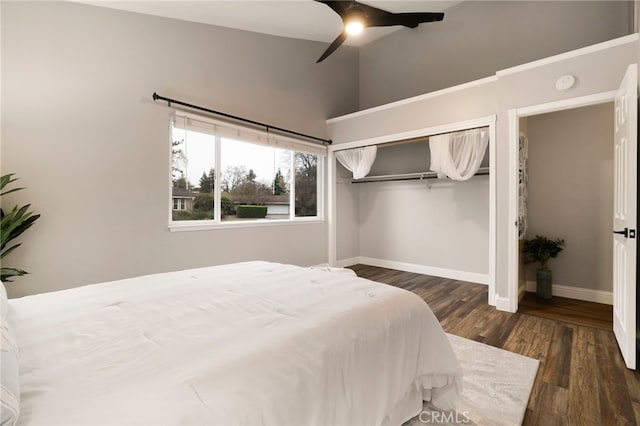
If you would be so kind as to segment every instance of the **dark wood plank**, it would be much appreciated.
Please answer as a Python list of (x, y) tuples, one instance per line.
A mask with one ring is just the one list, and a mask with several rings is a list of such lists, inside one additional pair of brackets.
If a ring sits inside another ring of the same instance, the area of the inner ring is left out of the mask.
[[(635, 424), (635, 416), (630, 393), (628, 387), (625, 375), (625, 367), (621, 356), (618, 350), (613, 334), (605, 331), (599, 331), (595, 333), (595, 348), (597, 375), (597, 382), (602, 388), (599, 396), (600, 400), (601, 414), (604, 423), (609, 419), (615, 419), (615, 424)], [(629, 395), (629, 398), (624, 398), (620, 399), (618, 395)]]
[(549, 353), (543, 372), (543, 378), (544, 382), (566, 389), (568, 389), (569, 384), (573, 336), (573, 328), (569, 326), (558, 324), (551, 340), (557, 343), (550, 346)]
[(601, 420), (608, 422), (615, 421), (615, 415), (607, 417), (601, 409), (600, 403), (602, 391), (601, 385), (598, 380), (595, 350), (595, 329), (583, 327), (577, 327), (573, 336), (572, 355), (569, 384), (569, 400), (567, 416), (575, 424), (594, 425), (601, 424)]
[(537, 359), (540, 365), (530, 397), (523, 424), (528, 425), (609, 425), (640, 424), (640, 373), (626, 369), (612, 331), (612, 311), (610, 306), (554, 297), (551, 303), (542, 302), (529, 294), (516, 314), (497, 311), (487, 304), (487, 286), (363, 265), (355, 265), (351, 268), (360, 276), (413, 291), (426, 301), (447, 332)]
[(588, 326), (610, 331), (613, 329), (613, 311), (612, 306), (599, 303), (589, 302), (565, 298), (555, 296), (550, 300), (538, 299), (534, 293), (526, 293), (519, 304), (519, 311), (520, 313), (552, 319), (578, 325)]

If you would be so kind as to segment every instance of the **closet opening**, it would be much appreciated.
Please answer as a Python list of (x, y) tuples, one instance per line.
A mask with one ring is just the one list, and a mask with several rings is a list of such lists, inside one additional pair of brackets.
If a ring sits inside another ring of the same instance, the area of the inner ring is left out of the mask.
[[(376, 138), (371, 140), (337, 144), (329, 147), (330, 206), (329, 217), (329, 262), (336, 266), (350, 266), (353, 262), (488, 285), (488, 304), (495, 304), (495, 134), (495, 115), (484, 119)], [(443, 165), (432, 155), (433, 151), (432, 145), (443, 143), (457, 151), (452, 157), (452, 164)], [(457, 152), (469, 145), (477, 146), (473, 153)], [(458, 181), (446, 176), (457, 174)], [(360, 159), (371, 164), (361, 166)], [(462, 138), (466, 139), (464, 143), (458, 143)]]
[[(377, 156), (368, 175), (360, 178), (352, 178), (352, 183), (384, 182), (410, 180), (428, 180), (451, 179), (441, 173), (432, 170), (432, 156), (429, 142), (435, 138), (449, 134), (442, 134), (408, 139), (390, 142), (377, 145)], [(473, 176), (488, 176), (490, 172), (489, 162), (490, 158), (488, 142), (486, 148), (481, 149), (480, 158), (475, 160), (479, 162), (479, 167), (474, 171)], [(486, 143), (489, 136), (489, 127), (485, 126), (474, 129), (467, 129), (467, 131), (475, 131), (486, 134)], [(466, 131), (453, 133), (459, 135)]]
[[(520, 117), (519, 122), (518, 253), (518, 312), (609, 330), (613, 330), (613, 248), (611, 231), (614, 227), (613, 195), (614, 191), (614, 102), (604, 103)], [(562, 251), (548, 261), (552, 286), (548, 287), (536, 276), (541, 264), (532, 259), (545, 241), (536, 237), (543, 237), (550, 241), (563, 240)]]

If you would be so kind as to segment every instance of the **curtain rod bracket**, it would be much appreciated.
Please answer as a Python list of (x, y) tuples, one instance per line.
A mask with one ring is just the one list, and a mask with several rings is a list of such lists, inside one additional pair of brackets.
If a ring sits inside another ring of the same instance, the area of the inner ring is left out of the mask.
[(313, 136), (267, 124), (241, 117), (195, 105), (174, 99), (164, 97), (154, 92), (152, 96), (153, 100), (155, 101), (159, 100), (166, 101), (170, 108), (172, 103), (194, 109), (221, 116), (250, 124), (256, 126), (265, 128), (267, 133), (272, 129), (282, 133), (286, 133), (311, 140), (316, 143), (321, 143), (324, 145), (332, 145), (332, 139), (324, 139)]

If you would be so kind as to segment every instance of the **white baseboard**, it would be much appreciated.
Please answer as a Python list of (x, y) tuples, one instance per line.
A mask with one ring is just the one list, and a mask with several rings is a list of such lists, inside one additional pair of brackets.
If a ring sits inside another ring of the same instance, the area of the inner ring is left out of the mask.
[(361, 256), (337, 261), (336, 266), (343, 267), (353, 265), (358, 263), (367, 265), (399, 270), (403, 271), (428, 275), (488, 285), (489, 281), (489, 274), (483, 274), (449, 269), (422, 265), (386, 260)]
[[(581, 288), (577, 287), (554, 284), (552, 286), (552, 294), (556, 296), (580, 300), (613, 305), (613, 293), (605, 291)], [(536, 281), (526, 281), (526, 291), (532, 292), (536, 291)]]
[(496, 296), (496, 302), (495, 306), (497, 310), (502, 311), (514, 313), (517, 311), (512, 308), (512, 307), (509, 299), (504, 297)]
[(353, 257), (351, 258), (344, 259), (340, 260), (337, 260), (335, 266), (343, 268), (349, 266), (355, 265), (361, 263), (360, 258), (361, 257)]

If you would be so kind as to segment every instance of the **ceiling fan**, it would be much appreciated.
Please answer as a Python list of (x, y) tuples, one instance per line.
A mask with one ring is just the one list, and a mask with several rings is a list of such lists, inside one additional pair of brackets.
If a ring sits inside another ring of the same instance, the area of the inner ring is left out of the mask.
[(344, 25), (343, 31), (338, 36), (331, 44), (317, 61), (316, 63), (321, 62), (334, 52), (346, 39), (349, 34), (358, 34), (366, 27), (380, 27), (401, 25), (410, 28), (415, 28), (422, 23), (427, 22), (442, 21), (445, 13), (416, 12), (408, 13), (393, 13), (380, 9), (355, 1), (335, 1), (315, 0), (326, 5), (339, 15), (343, 21)]

